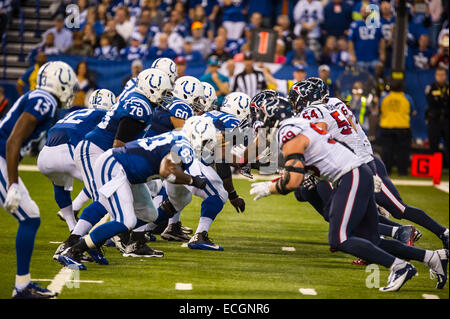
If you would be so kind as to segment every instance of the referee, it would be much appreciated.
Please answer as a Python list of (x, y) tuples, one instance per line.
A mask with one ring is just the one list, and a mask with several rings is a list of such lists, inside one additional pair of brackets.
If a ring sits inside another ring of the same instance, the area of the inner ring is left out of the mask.
[(250, 51), (244, 53), (244, 71), (238, 74), (235, 79), (233, 88), (233, 92), (241, 92), (246, 94), (250, 96), (251, 98), (261, 91), (267, 88), (267, 83), (263, 72), (255, 70), (253, 66), (254, 64), (254, 60), (252, 55)]

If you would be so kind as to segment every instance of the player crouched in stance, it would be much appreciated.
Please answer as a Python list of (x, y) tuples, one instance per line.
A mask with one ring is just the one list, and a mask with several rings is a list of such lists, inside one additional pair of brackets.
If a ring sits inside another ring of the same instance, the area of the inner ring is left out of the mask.
[(277, 103), (270, 104), (265, 110), (266, 115), (263, 127), (276, 129), (276, 140), (281, 150), (285, 160), (284, 173), (281, 178), (274, 182), (253, 183), (249, 194), (256, 195), (254, 200), (274, 194), (286, 195), (299, 187), (304, 178), (305, 170), (312, 169), (323, 178), (328, 178), (335, 186), (326, 211), (329, 222), (329, 243), (332, 250), (339, 250), (377, 264), (385, 266), (391, 270), (387, 286), (380, 288), (380, 291), (397, 291), (410, 279), (417, 273), (416, 267), (400, 258), (422, 261), (437, 275), (437, 288), (442, 289), (447, 279), (448, 250), (442, 250), (444, 254), (405, 245), (399, 241), (381, 238), (378, 232), (378, 215), (374, 197), (374, 184), (373, 173), (367, 164), (342, 144), (331, 138), (327, 132), (314, 124), (300, 118), (293, 118), (294, 113), (291, 104), (285, 98), (278, 98)]
[(44, 64), (39, 70), (37, 77), (37, 85), (35, 90), (28, 92), (18, 99), (0, 123), (0, 204), (9, 213), (18, 220), (19, 224), (16, 240), (17, 272), (15, 286), (13, 292), (13, 298), (53, 298), (56, 294), (33, 283), (29, 271), (35, 238), (40, 222), (40, 214), (38, 206), (31, 198), (25, 186), (18, 175), (18, 164), (21, 158), (20, 151), (22, 147), (26, 147), (32, 142), (41, 138), (54, 123), (57, 107), (67, 107), (71, 102), (74, 90), (77, 86), (77, 80), (76, 75), (71, 67), (65, 63), (57, 61)]
[(80, 170), (78, 169), (74, 160), (74, 151), (79, 142), (84, 138), (86, 134), (95, 128), (115, 102), (115, 95), (110, 91), (106, 89), (97, 89), (90, 95), (88, 109), (83, 109), (69, 113), (64, 118), (60, 120), (49, 130), (47, 140), (45, 145), (39, 154), (37, 164), (40, 171), (52, 181), (54, 188), (54, 195), (61, 214), (66, 222), (70, 231), (72, 231), (76, 224), (75, 216), (72, 207), (71, 192), (74, 178), (80, 181), (83, 180)]
[[(80, 239), (77, 243), (62, 253), (59, 257), (60, 264), (81, 270), (87, 269), (80, 260), (83, 253), (89, 249), (94, 249), (101, 246), (108, 239), (118, 234), (132, 229), (136, 226), (137, 220), (135, 212), (132, 185), (141, 184), (158, 175), (169, 183), (189, 185), (202, 189), (206, 187), (206, 180), (202, 177), (189, 175), (184, 172), (192, 165), (195, 157), (201, 157), (202, 148), (214, 149), (216, 142), (216, 131), (211, 120), (200, 117), (192, 117), (186, 121), (182, 131), (175, 131), (166, 133), (153, 137), (145, 138), (126, 143), (123, 147), (111, 149), (100, 156), (96, 161), (93, 172), (99, 195), (98, 200), (101, 205), (106, 208), (112, 220), (97, 227), (89, 234)], [(154, 221), (157, 217), (157, 212), (154, 207), (148, 211), (148, 222)], [(162, 252), (153, 251), (152, 255), (162, 257)], [(200, 148), (193, 149), (193, 145), (200, 145)]]

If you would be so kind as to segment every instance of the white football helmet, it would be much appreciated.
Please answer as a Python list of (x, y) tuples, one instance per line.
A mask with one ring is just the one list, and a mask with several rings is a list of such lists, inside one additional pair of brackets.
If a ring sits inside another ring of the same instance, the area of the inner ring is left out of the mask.
[(177, 67), (174, 61), (169, 58), (158, 58), (152, 63), (151, 68), (156, 68), (166, 73), (169, 77), (172, 85), (174, 84), (176, 79), (178, 75)]
[(88, 108), (93, 109), (102, 109), (109, 110), (116, 102), (116, 98), (114, 94), (110, 90), (104, 89), (98, 89), (94, 91), (93, 91), (89, 97), (88, 106)]
[(143, 71), (137, 76), (136, 86), (135, 88), (136, 92), (140, 93), (147, 97), (151, 102), (158, 104), (162, 102), (166, 98), (170, 95), (170, 91), (172, 90), (172, 86), (168, 75), (164, 72), (158, 69), (154, 68), (150, 68)]
[(246, 94), (238, 92), (234, 92), (229, 94), (225, 97), (220, 110), (226, 113), (234, 115), (241, 121), (247, 118), (250, 114), (250, 101), (251, 101), (250, 97)]
[(175, 85), (173, 91), (173, 95), (189, 104), (195, 112), (204, 112), (203, 105), (201, 101), (204, 97), (203, 85), (197, 78), (190, 76), (184, 76), (179, 78), (175, 81)]
[(216, 129), (212, 120), (210, 117), (200, 116), (194, 116), (187, 119), (183, 127), (182, 131), (187, 138), (190, 142), (193, 148), (195, 153), (195, 157), (200, 159), (203, 163), (207, 165), (211, 165), (214, 161), (215, 151), (216, 143), (217, 145)]
[(77, 77), (74, 71), (67, 63), (60, 61), (52, 61), (46, 63), (40, 67), (37, 75), (36, 88), (44, 90), (53, 94), (58, 98), (64, 108), (70, 107), (74, 94), (78, 89), (78, 82)]
[(216, 92), (214, 88), (210, 83), (206, 82), (201, 82), (203, 86), (204, 92), (204, 99), (203, 97), (200, 101), (203, 105), (205, 113), (206, 112), (212, 109), (217, 100), (217, 97)]

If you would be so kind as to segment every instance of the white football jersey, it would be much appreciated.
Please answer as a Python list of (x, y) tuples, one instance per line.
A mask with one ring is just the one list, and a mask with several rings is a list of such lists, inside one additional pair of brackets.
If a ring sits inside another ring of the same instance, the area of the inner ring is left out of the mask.
[(325, 107), (331, 112), (338, 110), (346, 117), (350, 124), (352, 122), (354, 126), (359, 139), (360, 146), (358, 149), (361, 154), (361, 156), (366, 157), (373, 157), (373, 150), (370, 142), (367, 136), (356, 118), (353, 113), (347, 105), (338, 98), (329, 98), (327, 103), (326, 103)]
[(356, 131), (351, 124), (351, 123), (340, 108), (336, 108), (332, 111), (323, 104), (308, 107), (297, 116), (313, 123), (325, 122), (328, 126), (327, 131), (332, 137), (340, 142), (344, 143), (359, 157), (363, 159), (366, 163), (371, 161), (373, 159), (371, 155), (367, 153), (366, 148)]
[(304, 152), (306, 170), (314, 172), (316, 176), (333, 182), (337, 181), (340, 177), (353, 169), (362, 165), (364, 161), (356, 155), (344, 145), (332, 138), (328, 132), (319, 128), (313, 123), (301, 118), (295, 117), (283, 121), (277, 132), (277, 142), (281, 150), (284, 144), (298, 135), (301, 134), (307, 137), (310, 141), (309, 145)]

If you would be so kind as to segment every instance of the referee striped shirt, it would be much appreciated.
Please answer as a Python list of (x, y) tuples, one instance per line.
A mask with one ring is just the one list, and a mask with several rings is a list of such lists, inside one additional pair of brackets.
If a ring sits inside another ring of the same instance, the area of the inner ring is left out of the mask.
[(254, 70), (252, 73), (246, 73), (245, 71), (237, 75), (235, 79), (233, 88), (233, 92), (241, 92), (246, 94), (250, 96), (250, 98), (254, 97), (258, 93), (267, 88), (267, 84), (263, 72)]

